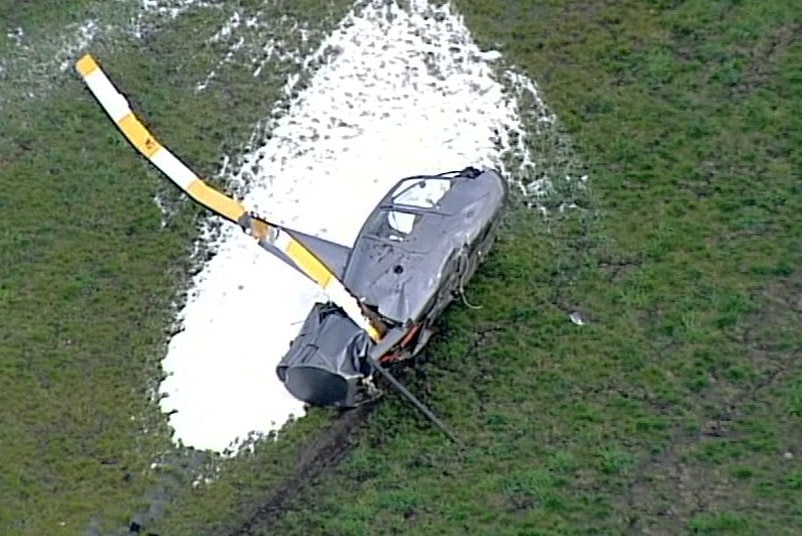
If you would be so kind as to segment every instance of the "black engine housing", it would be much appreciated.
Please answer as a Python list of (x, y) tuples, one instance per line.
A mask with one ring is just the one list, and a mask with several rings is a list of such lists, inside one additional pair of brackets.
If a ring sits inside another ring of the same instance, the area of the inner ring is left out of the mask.
[(360, 328), (335, 305), (330, 303), (315, 303), (307, 316), (298, 336), (291, 342), (290, 347), (276, 368), (277, 375), (294, 397), (311, 405), (349, 408), (356, 406), (363, 397), (362, 379), (370, 374), (369, 353), (374, 344), (366, 332)]

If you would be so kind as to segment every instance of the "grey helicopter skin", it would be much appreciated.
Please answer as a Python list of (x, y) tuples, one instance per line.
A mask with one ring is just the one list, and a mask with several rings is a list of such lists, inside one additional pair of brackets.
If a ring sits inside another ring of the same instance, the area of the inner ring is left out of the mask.
[[(501, 212), (508, 196), (508, 184), (496, 170), (468, 168), (458, 172), (411, 177), (400, 180), (377, 205), (365, 222), (352, 249), (288, 230), (341, 277), (343, 282), (391, 328), (383, 340), (376, 344), (334, 304), (315, 303), (276, 370), (278, 377), (293, 396), (311, 405), (350, 408), (371, 399), (373, 390), (372, 377), (376, 363), (407, 359), (418, 354), (429, 340), (434, 322), (461, 292), (490, 248), (497, 233)], [(414, 206), (403, 203), (404, 195), (433, 183), (449, 185), (442, 197), (427, 206)], [(408, 220), (408, 232), (400, 232), (390, 224), (401, 215)]]
[(156, 138), (134, 113), (126, 97), (118, 90), (92, 55), (86, 54), (76, 62), (75, 68), (96, 100), (133, 147), (192, 200), (239, 227), (261, 247), (302, 273), (325, 290), (328, 302), (314, 303), (300, 330), (276, 368), (276, 373), (292, 396), (312, 405), (351, 408), (375, 397), (374, 376), (380, 374), (454, 441), (460, 442), (431, 411), (390, 374), (383, 364), (410, 358), (422, 350), (430, 338), (434, 322), (463, 289), (490, 248), (498, 230), (500, 216), (508, 197), (508, 184), (497, 170), (469, 168), (437, 175), (423, 175), (403, 178), (383, 197), (366, 220), (351, 248), (278, 225), (252, 212), (238, 200), (210, 186)]

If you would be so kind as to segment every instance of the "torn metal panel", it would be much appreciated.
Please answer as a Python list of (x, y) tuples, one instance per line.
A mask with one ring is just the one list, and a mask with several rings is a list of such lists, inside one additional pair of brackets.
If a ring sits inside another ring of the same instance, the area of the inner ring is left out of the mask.
[(360, 380), (369, 373), (368, 356), (373, 343), (365, 331), (358, 327), (333, 304), (315, 303), (307, 317), (298, 335), (277, 367), (277, 375), (293, 396), (306, 402), (321, 406), (353, 406), (357, 400)]
[[(400, 181), (400, 186), (424, 189), (427, 183), (448, 183), (440, 198), (428, 206), (416, 206), (402, 203), (409, 189), (398, 192), (398, 187), (385, 196), (370, 216), (357, 239), (344, 274), (344, 283), (368, 304), (376, 306), (383, 317), (399, 323), (419, 319), (426, 315), (434, 298), (440, 294), (441, 286), (449, 283), (454, 275), (458, 274), (467, 257), (473, 253), (471, 246), (481, 239), (481, 235), (495, 219), (507, 194), (507, 183), (494, 170), (487, 170), (473, 178), (465, 176), (449, 177), (417, 177)], [(410, 225), (399, 225), (399, 220)]]
[(367, 306), (375, 310), (391, 328), (391, 341), (375, 343), (335, 306), (317, 303), (312, 308), (299, 334), (277, 368), (277, 374), (294, 396), (314, 405), (352, 407), (369, 394), (371, 376), (384, 354), (413, 355), (420, 351), (430, 335), (429, 328), (471, 277), (493, 241), (508, 192), (507, 182), (495, 171), (468, 168), (461, 172), (432, 176), (420, 176), (403, 179), (382, 199), (365, 222), (341, 271), (337, 259), (347, 247), (325, 251), (326, 241), (315, 243), (302, 236), (297, 237), (320, 257)]

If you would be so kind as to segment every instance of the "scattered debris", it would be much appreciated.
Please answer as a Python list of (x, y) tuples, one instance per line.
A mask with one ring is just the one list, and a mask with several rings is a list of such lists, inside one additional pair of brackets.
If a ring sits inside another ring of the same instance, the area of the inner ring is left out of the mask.
[(576, 325), (582, 326), (586, 323), (582, 317), (581, 313), (577, 311), (573, 311), (570, 315), (570, 321)]

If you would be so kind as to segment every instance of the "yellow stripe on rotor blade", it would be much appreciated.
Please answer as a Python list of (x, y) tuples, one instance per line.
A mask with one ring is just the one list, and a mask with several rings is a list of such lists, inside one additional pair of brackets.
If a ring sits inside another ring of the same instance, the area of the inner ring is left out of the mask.
[[(76, 63), (76, 69), (99, 103), (132, 145), (166, 176), (194, 200), (219, 215), (238, 224), (249, 213), (240, 202), (216, 190), (205, 183), (185, 164), (159, 142), (134, 114), (127, 99), (118, 91), (91, 55), (87, 54)], [(281, 244), (276, 243), (304, 273), (324, 289), (332, 301), (341, 307), (352, 320), (369, 334), (374, 341), (380, 340), (384, 333), (384, 325), (379, 330), (365, 314), (360, 303), (326, 265), (302, 244), (284, 233), (279, 233)], [(270, 223), (258, 218), (251, 218), (248, 231), (258, 240), (268, 239), (271, 233)]]
[(352, 295), (321, 260), (316, 257), (311, 251), (298, 241), (291, 239), (283, 251), (311, 278), (326, 291), (330, 299), (339, 305), (358, 326), (366, 331), (374, 342), (381, 340), (383, 334), (364, 313), (357, 298)]
[(186, 191), (194, 200), (219, 214), (236, 223), (241, 216), (246, 212), (245, 208), (236, 200), (212, 188), (199, 179), (190, 184)]
[(383, 338), (386, 328), (380, 320), (374, 321), (366, 314), (360, 302), (316, 255), (303, 244), (295, 239), (285, 232), (280, 232), (274, 244), (290, 258), (303, 272), (320, 286), (326, 293), (330, 300), (342, 308), (347, 315), (352, 320), (362, 329), (366, 331), (373, 341), (377, 342)]
[(161, 145), (138, 119), (135, 115), (131, 112), (118, 121), (117, 125), (134, 147), (149, 159), (152, 159), (156, 152), (163, 148)]
[(325, 289), (330, 283), (334, 276), (325, 265), (304, 246), (296, 240), (292, 239), (285, 249), (285, 252), (298, 266), (318, 284)]
[[(167, 177), (197, 202), (216, 213), (236, 223), (247, 211), (243, 205), (236, 200), (210, 187), (168, 149), (162, 145), (133, 112), (127, 100), (114, 86), (105, 73), (91, 55), (87, 54), (76, 63), (76, 69), (103, 108), (132, 145)], [(266, 235), (265, 225), (259, 225), (259, 231)]]
[(76, 68), (80, 75), (85, 78), (91, 74), (94, 70), (99, 69), (99, 66), (91, 55), (87, 54), (76, 63)]

